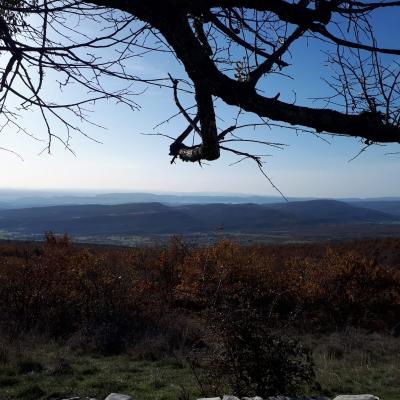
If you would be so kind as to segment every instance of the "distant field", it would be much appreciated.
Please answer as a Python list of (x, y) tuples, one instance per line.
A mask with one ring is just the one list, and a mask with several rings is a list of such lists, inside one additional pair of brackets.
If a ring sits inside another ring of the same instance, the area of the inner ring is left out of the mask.
[[(354, 240), (360, 240), (392, 238), (400, 238), (400, 225), (396, 224), (390, 225), (377, 225), (369, 224), (367, 225), (325, 226), (299, 231), (277, 231), (263, 234), (257, 233), (231, 233), (222, 231), (216, 232), (196, 233), (181, 235), (177, 234), (141, 235), (111, 234), (113, 235), (69, 235), (74, 242), (79, 243), (135, 247), (161, 245), (167, 245), (174, 236), (183, 237), (186, 242), (192, 245), (199, 246), (215, 243), (222, 239), (232, 240), (244, 245), (265, 244), (293, 244), (332, 243), (349, 241)], [(0, 231), (0, 241), (35, 241), (39, 242), (43, 241), (44, 233), (32, 234), (26, 234), (19, 232), (14, 232)]]

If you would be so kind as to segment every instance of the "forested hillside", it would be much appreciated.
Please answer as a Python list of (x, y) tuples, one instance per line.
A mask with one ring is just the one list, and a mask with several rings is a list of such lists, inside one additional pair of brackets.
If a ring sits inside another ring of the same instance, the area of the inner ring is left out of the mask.
[(136, 203), (113, 205), (100, 205), (96, 204), (26, 208), (20, 209), (0, 210), (0, 231), (15, 234), (17, 238), (32, 235), (42, 235), (47, 230), (62, 234), (66, 232), (74, 236), (85, 235), (91, 236), (108, 235), (164, 235), (210, 233), (223, 229), (227, 233), (244, 234), (286, 233), (297, 239), (305, 234), (312, 235), (318, 238), (329, 236), (334, 239), (348, 232), (350, 237), (364, 236), (369, 237), (400, 234), (400, 216), (377, 210), (371, 209), (333, 200), (315, 200), (272, 204), (194, 204), (173, 206), (160, 203)]

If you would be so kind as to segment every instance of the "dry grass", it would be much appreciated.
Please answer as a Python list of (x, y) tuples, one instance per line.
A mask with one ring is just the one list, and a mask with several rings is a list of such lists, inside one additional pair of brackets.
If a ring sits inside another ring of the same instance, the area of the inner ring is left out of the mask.
[(313, 337), (306, 337), (306, 342), (313, 347), (317, 380), (321, 388), (319, 392), (331, 396), (343, 393), (372, 393), (385, 400), (398, 400), (400, 391), (400, 339), (386, 335), (376, 334), (368, 334), (352, 330), (345, 333), (337, 333), (325, 336)]

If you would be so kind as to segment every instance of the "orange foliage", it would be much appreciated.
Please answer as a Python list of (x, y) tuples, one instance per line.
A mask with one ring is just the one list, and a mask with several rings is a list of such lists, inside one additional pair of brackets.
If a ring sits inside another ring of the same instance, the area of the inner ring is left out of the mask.
[[(0, 298), (1, 328), (17, 332), (35, 329), (57, 336), (94, 329), (107, 323), (118, 329), (118, 334), (128, 332), (140, 335), (150, 329), (156, 329), (164, 314), (199, 315), (206, 310), (228, 304), (233, 308), (244, 306), (256, 309), (278, 327), (288, 323), (303, 330), (323, 330), (342, 329), (350, 326), (366, 328), (370, 330), (388, 330), (400, 320), (400, 270), (394, 261), (397, 256), (387, 254), (388, 242), (392, 249), (400, 248), (400, 239), (396, 239), (340, 245), (244, 246), (225, 240), (213, 245), (190, 249), (183, 241), (176, 238), (167, 247), (141, 248), (103, 248), (99, 246), (88, 247), (71, 244), (67, 237), (59, 238), (48, 233), (45, 244), (0, 244)], [(391, 263), (382, 263), (382, 252)], [(374, 257), (370, 253), (371, 242), (374, 248)]]

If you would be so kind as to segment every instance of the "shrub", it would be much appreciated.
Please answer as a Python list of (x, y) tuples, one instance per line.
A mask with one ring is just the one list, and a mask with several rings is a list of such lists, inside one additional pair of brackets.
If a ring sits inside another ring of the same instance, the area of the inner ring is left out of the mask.
[[(123, 350), (124, 346), (163, 336), (166, 342), (164, 349), (170, 353), (192, 346), (202, 347), (200, 335), (207, 326), (203, 325), (201, 314), (210, 308), (219, 308), (229, 299), (232, 310), (241, 308), (244, 303), (268, 320), (269, 326), (277, 329), (289, 325), (304, 332), (328, 332), (345, 330), (351, 327), (383, 332), (391, 329), (399, 322), (400, 308), (400, 276), (398, 254), (400, 239), (332, 245), (245, 246), (226, 240), (212, 245), (190, 248), (178, 239), (172, 240), (169, 246), (134, 248), (87, 247), (73, 245), (67, 236), (59, 237), (48, 233), (44, 244), (0, 244), (0, 330), (12, 337), (34, 333), (62, 340), (80, 333), (83, 348), (91, 347), (106, 353), (117, 353)], [(7, 359), (7, 355), (0, 347), (0, 363)]]
[(253, 310), (247, 309), (225, 312), (217, 324), (218, 328), (217, 347), (210, 356), (208, 366), (218, 378), (224, 378), (237, 396), (244, 396), (257, 395), (263, 397), (284, 394), (293, 394), (300, 390), (305, 384), (311, 384), (314, 379), (314, 366), (310, 350), (297, 339), (272, 331), (267, 325), (264, 318), (258, 317)]

